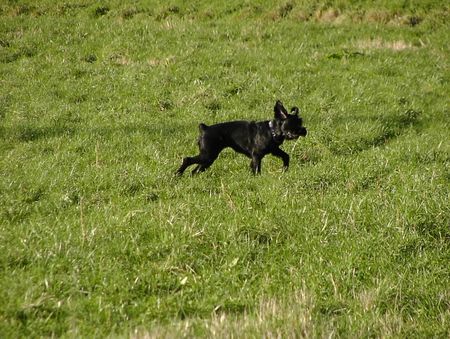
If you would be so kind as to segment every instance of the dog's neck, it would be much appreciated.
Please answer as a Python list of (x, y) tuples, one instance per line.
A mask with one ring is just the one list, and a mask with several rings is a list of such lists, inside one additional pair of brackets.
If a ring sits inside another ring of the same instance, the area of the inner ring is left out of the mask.
[(283, 136), (281, 131), (277, 132), (277, 128), (276, 125), (275, 120), (270, 120), (269, 123), (269, 127), (273, 140), (278, 144), (279, 144), (283, 143), (284, 139), (284, 136)]

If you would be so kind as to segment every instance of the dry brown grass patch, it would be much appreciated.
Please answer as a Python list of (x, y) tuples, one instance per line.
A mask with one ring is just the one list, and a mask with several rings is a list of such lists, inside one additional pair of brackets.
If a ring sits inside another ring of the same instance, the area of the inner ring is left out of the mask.
[(317, 10), (314, 14), (314, 18), (316, 21), (329, 23), (338, 21), (338, 19), (340, 15), (341, 14), (339, 10), (331, 8), (327, 8), (329, 9), (321, 10), (323, 9)]
[(311, 295), (303, 290), (296, 292), (289, 300), (282, 301), (271, 298), (262, 300), (258, 308), (250, 314), (246, 312), (242, 314), (230, 314), (223, 312), (213, 312), (210, 318), (202, 320), (198, 319), (190, 319), (179, 321), (175, 321), (169, 326), (156, 326), (149, 330), (142, 328), (138, 328), (128, 334), (131, 338), (136, 339), (170, 338), (179, 337), (191, 337), (195, 336), (195, 329), (203, 328), (206, 337), (219, 338), (247, 337), (268, 338), (308, 338), (316, 336), (312, 314), (314, 303)]
[(417, 47), (412, 45), (412, 43), (402, 40), (390, 41), (390, 42), (382, 40), (380, 37), (375, 39), (365, 40), (360, 40), (355, 43), (355, 47), (359, 49), (367, 50), (388, 49), (394, 51), (400, 51), (416, 49)]

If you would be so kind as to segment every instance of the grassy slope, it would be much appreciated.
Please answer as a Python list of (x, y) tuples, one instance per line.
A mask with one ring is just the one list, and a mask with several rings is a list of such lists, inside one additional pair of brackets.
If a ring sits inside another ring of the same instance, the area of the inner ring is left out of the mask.
[[(448, 104), (448, 9), (436, 1), (403, 3), (382, 1), (350, 5), (344, 1), (329, 2), (328, 6), (302, 1), (252, 4), (235, 1), (216, 5), (198, 2), (192, 4), (139, 1), (127, 6), (115, 0), (100, 6), (81, 1), (65, 3), (13, 1), (0, 4), (0, 247), (0, 333), (4, 337), (36, 335), (104, 335), (112, 333), (130, 335), (266, 335), (449, 336), (450, 320), (449, 262), (450, 256)], [(268, 156), (263, 162), (263, 176), (251, 177), (246, 158), (227, 152), (202, 176), (177, 179), (172, 175), (183, 155), (196, 153), (197, 124), (234, 119), (267, 119), (277, 98), (301, 107), (309, 134), (307, 138), (283, 145), (293, 158), (289, 173), (281, 173), (281, 162)]]

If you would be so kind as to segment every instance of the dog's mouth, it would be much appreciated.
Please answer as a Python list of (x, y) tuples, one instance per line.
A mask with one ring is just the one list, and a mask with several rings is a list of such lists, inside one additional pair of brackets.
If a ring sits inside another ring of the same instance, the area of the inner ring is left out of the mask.
[(285, 138), (288, 140), (294, 140), (299, 138), (300, 136), (305, 137), (307, 135), (307, 131), (306, 128), (302, 128), (297, 132), (299, 133), (296, 133), (288, 131), (285, 134)]
[(296, 134), (288, 132), (285, 134), (285, 138), (288, 140), (291, 140), (298, 139), (300, 135), (298, 134)]

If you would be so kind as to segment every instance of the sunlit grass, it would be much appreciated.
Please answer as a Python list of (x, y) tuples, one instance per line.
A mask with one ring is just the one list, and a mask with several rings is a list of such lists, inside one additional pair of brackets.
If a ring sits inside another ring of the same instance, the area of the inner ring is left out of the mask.
[[(44, 336), (90, 337), (94, 336), (165, 337), (195, 336), (280, 337), (448, 337), (450, 325), (449, 258), (449, 156), (447, 7), (436, 1), (364, 2), (357, 6), (341, 2), (284, 1), (279, 3), (205, 2), (105, 2), (100, 5), (82, 1), (49, 2), (11, 1), (0, 4), (0, 269), (0, 336), (5, 337)], [(251, 176), (248, 158), (225, 150), (211, 168), (199, 176), (174, 177), (183, 156), (197, 152), (198, 123), (215, 123), (234, 119), (269, 120), (276, 99), (290, 106), (299, 106), (309, 133), (306, 138), (282, 146), (291, 156), (291, 168), (284, 174), (279, 158), (265, 157), (261, 176)]]

